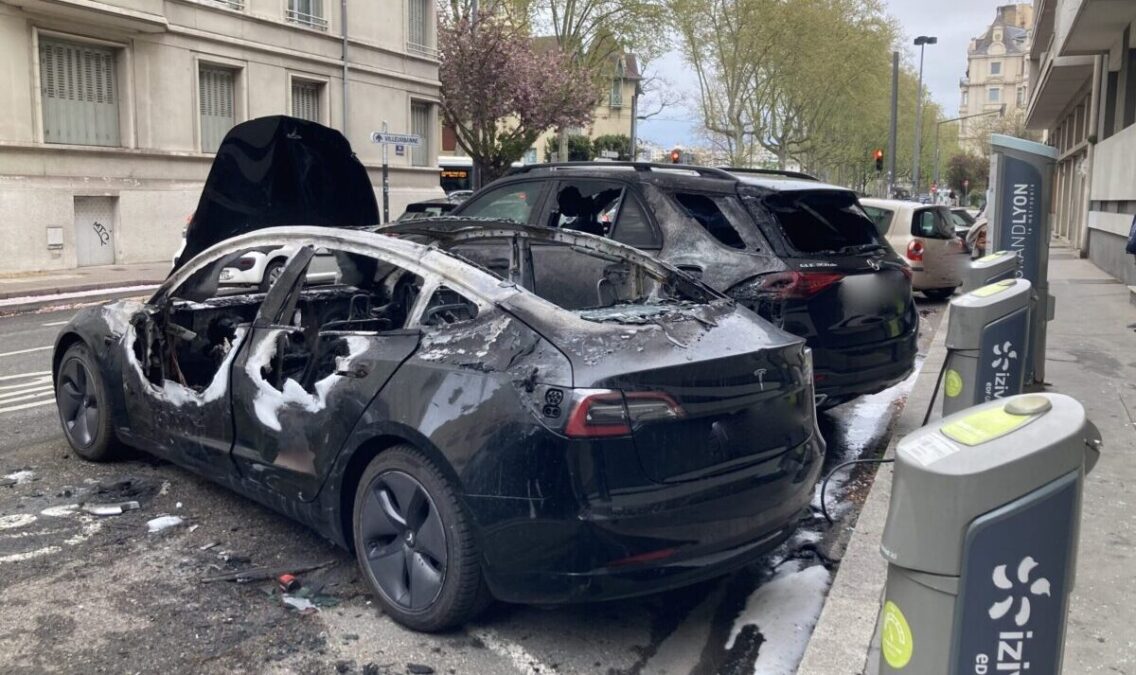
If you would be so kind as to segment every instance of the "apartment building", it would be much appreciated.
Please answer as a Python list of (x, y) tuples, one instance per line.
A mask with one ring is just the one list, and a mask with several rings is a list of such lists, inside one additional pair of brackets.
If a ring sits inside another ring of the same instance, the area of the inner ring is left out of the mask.
[(392, 132), (416, 133), (424, 138), (422, 146), (390, 148), (392, 216), (397, 216), (407, 202), (439, 194), (436, 162), (439, 89), (434, 0), (0, 0), (0, 177), (0, 274), (165, 260), (173, 256), (222, 136), (235, 123), (265, 115), (288, 114), (324, 123), (344, 132), (380, 189), (381, 149), (369, 137), (385, 120)]
[(1039, 0), (1036, 5), (1035, 40), (1030, 52), (1031, 86), (1027, 120), (1031, 129), (1046, 132), (1047, 142), (1059, 150), (1052, 208), (1054, 234), (1069, 241), (1100, 268), (1130, 285), (1136, 285), (1136, 263), (1124, 251), (1126, 238), (1136, 213), (1136, 2), (1108, 0)]
[(1002, 111), (1007, 118), (1024, 116), (1029, 82), (1028, 56), (1032, 40), (1031, 35), (1034, 17), (1032, 4), (1019, 3), (996, 7), (995, 18), (982, 35), (970, 41), (967, 56), (968, 62), (966, 76), (960, 79), (960, 96), (959, 117), (965, 118), (960, 121), (960, 143), (964, 149), (978, 154), (982, 149), (984, 132), (989, 126), (988, 118), (974, 116)]

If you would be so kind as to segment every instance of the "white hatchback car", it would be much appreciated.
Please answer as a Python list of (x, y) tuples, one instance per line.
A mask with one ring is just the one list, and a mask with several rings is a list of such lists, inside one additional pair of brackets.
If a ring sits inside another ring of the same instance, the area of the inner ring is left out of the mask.
[(860, 204), (895, 251), (906, 259), (913, 271), (913, 289), (933, 299), (944, 299), (951, 296), (962, 283), (962, 273), (970, 258), (964, 241), (956, 235), (949, 207), (906, 201), (862, 198)]

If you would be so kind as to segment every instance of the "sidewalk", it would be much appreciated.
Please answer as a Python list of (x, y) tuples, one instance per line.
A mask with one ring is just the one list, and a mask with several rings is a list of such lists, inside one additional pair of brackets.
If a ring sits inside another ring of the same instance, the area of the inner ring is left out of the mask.
[(164, 280), (170, 271), (170, 262), (164, 262), (88, 267), (18, 275), (0, 275), (0, 313), (10, 313), (87, 298), (94, 300), (130, 294), (144, 294)]
[[(1064, 673), (1136, 673), (1136, 588), (1132, 583), (1136, 566), (1136, 331), (1127, 326), (1136, 322), (1136, 313), (1127, 287), (1067, 249), (1053, 248), (1049, 266), (1050, 292), (1056, 299), (1056, 318), (1048, 325), (1047, 391), (1067, 394), (1079, 400), (1101, 432), (1104, 443), (1101, 460), (1086, 480), (1077, 578), (1072, 597), (1065, 648)], [(887, 566), (878, 550), (889, 500), (892, 474), (890, 464), (880, 469), (861, 514), (798, 672), (803, 675), (845, 675), (877, 672), (878, 638), (873, 639)], [(946, 317), (898, 423), (888, 455), (898, 440), (920, 425), (945, 354), (945, 345)]]

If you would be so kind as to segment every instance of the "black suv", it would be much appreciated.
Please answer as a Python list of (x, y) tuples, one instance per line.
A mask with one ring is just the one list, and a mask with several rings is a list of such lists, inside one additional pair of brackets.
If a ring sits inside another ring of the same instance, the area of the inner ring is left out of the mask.
[(660, 164), (603, 162), (532, 165), (517, 170), (483, 188), (451, 213), (456, 216), (493, 218), (599, 234), (643, 250), (688, 272), (787, 330), (806, 338), (814, 354), (815, 380), (821, 407), (830, 407), (893, 385), (910, 374), (915, 360), (918, 317), (912, 297), (910, 268), (892, 251), (849, 189), (822, 183), (805, 174)]

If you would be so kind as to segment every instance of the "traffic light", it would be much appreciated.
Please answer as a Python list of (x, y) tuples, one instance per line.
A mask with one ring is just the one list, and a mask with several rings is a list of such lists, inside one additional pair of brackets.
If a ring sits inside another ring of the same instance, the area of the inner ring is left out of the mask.
[(875, 168), (877, 172), (882, 172), (883, 166), (884, 152), (880, 149), (876, 149), (873, 153), (873, 157), (875, 161)]
[(670, 163), (677, 164), (681, 162), (681, 150), (677, 149), (673, 149), (670, 153)]

